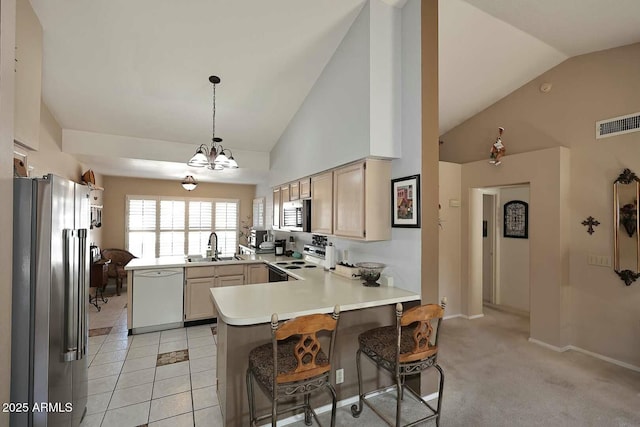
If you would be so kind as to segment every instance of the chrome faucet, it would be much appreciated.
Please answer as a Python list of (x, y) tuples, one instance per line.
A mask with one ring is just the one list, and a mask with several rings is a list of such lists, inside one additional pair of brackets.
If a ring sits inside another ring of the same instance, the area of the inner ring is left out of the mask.
[(212, 237), (216, 236), (215, 237), (215, 249), (213, 253), (213, 257), (214, 259), (218, 257), (219, 253), (218, 248), (218, 237), (216, 233), (215, 232), (211, 232), (208, 241), (208, 247), (210, 248), (212, 247), (211, 243), (212, 241)]

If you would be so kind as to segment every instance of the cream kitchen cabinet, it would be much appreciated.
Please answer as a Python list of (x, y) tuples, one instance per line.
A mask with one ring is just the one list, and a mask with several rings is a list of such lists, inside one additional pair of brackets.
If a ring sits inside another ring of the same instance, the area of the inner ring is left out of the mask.
[(216, 317), (217, 313), (210, 294), (210, 288), (216, 287), (215, 280), (212, 276), (207, 278), (186, 279), (185, 306), (185, 320), (187, 321), (203, 319)]
[(272, 206), (273, 210), (272, 215), (272, 224), (274, 229), (279, 229), (280, 225), (281, 209), (281, 198), (280, 187), (278, 187), (273, 189), (273, 201)]
[(311, 217), (311, 230), (313, 233), (326, 234), (333, 234), (333, 172), (329, 171), (322, 174), (311, 177), (311, 191), (312, 199), (311, 208), (312, 212)]
[(35, 150), (39, 150), (40, 117), (42, 78), (42, 57), (43, 35), (42, 27), (28, 0), (18, 0), (16, 4), (15, 91), (14, 139), (22, 145)]
[(369, 159), (367, 160), (347, 165), (333, 170), (333, 232), (335, 236), (368, 240), (389, 240), (391, 236), (391, 200), (389, 186), (391, 175), (391, 161)]
[(300, 191), (299, 182), (297, 181), (289, 184), (289, 200), (292, 201), (298, 200), (300, 197)]
[(216, 266), (215, 268), (216, 287), (221, 286), (232, 286), (241, 285), (245, 284), (245, 266), (242, 264), (233, 264), (231, 265), (226, 265)]
[(217, 287), (242, 285), (245, 283), (244, 264), (235, 264), (233, 265), (190, 267), (186, 267), (186, 283), (184, 308), (185, 314), (185, 321), (189, 321), (216, 317), (217, 313), (211, 297), (210, 288)]
[(290, 200), (290, 188), (288, 184), (286, 185), (281, 186), (280, 190), (281, 198), (281, 203), (289, 202)]
[(311, 182), (310, 178), (304, 178), (300, 180), (299, 181), (299, 195), (300, 199), (311, 198)]
[(247, 279), (246, 284), (252, 284), (265, 283), (269, 282), (268, 268), (266, 264), (262, 263), (256, 264), (250, 264), (246, 266), (247, 271), (246, 275)]

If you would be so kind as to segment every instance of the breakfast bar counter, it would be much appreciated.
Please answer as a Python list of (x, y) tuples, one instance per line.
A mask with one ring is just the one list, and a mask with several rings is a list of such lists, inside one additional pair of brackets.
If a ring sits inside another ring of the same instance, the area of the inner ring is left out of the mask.
[[(364, 287), (361, 280), (350, 280), (319, 268), (289, 272), (299, 280), (293, 281), (219, 288), (211, 288), (211, 294), (218, 313), (217, 352), (217, 379), (218, 396), (225, 426), (248, 426), (248, 404), (245, 377), (250, 349), (271, 341), (270, 321), (272, 313), (277, 313), (280, 321), (312, 313), (331, 313), (335, 305), (339, 305), (341, 310), (337, 333), (331, 379), (335, 380), (335, 369), (344, 369), (344, 383), (335, 384), (338, 400), (343, 400), (358, 395), (355, 356), (358, 345), (357, 337), (360, 333), (377, 326), (390, 325), (395, 322), (394, 305), (400, 301), (407, 307), (419, 304), (420, 295), (394, 286)], [(364, 364), (362, 373), (365, 387), (372, 388), (392, 383), (391, 378), (380, 373), (372, 366)], [(270, 410), (270, 402), (261, 390), (256, 390), (256, 407), (260, 414)], [(330, 402), (323, 396), (318, 396), (311, 404), (316, 408)]]

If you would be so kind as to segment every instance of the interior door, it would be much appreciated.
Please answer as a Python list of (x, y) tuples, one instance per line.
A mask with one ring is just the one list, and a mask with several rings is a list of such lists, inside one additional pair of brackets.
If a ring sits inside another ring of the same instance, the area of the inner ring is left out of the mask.
[(495, 195), (491, 194), (483, 194), (483, 284), (483, 301), (493, 304), (495, 304), (495, 243), (496, 239), (495, 232)]

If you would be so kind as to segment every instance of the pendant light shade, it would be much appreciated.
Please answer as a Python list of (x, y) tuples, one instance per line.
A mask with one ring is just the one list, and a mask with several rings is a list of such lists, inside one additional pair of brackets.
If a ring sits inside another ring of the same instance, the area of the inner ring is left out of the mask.
[(181, 183), (183, 188), (188, 191), (192, 191), (197, 187), (198, 183), (192, 175), (187, 175)]
[[(204, 144), (200, 145), (193, 156), (187, 163), (190, 167), (206, 167), (211, 170), (220, 170), (228, 168), (238, 168), (238, 165), (229, 149), (226, 149), (221, 145), (222, 139), (215, 136), (216, 99), (216, 85), (220, 83), (221, 79), (216, 76), (210, 76), (209, 80), (213, 86), (212, 130), (211, 146)], [(224, 153), (229, 152), (229, 157)]]

